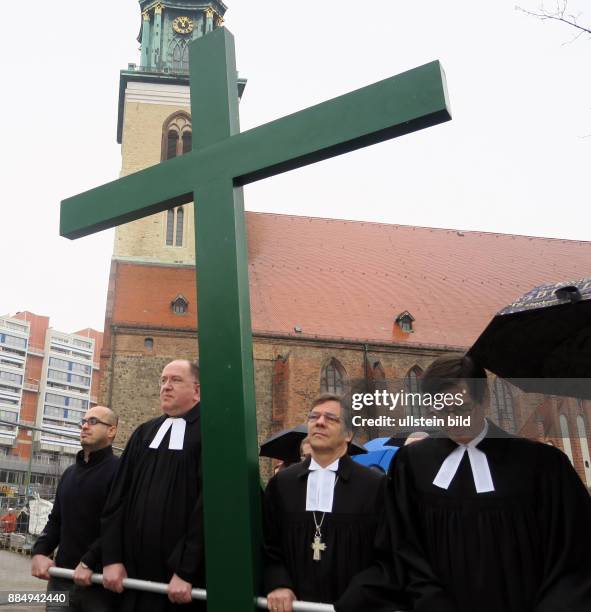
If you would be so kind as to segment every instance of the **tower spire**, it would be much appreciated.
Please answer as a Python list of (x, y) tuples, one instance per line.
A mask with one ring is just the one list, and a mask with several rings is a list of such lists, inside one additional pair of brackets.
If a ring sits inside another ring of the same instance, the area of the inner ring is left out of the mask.
[(139, 39), (141, 46), (141, 57), (139, 70), (142, 72), (181, 75), (188, 75), (188, 46), (190, 41), (200, 37), (221, 26), (227, 9), (226, 5), (218, 0), (139, 0), (141, 12), (141, 25)]

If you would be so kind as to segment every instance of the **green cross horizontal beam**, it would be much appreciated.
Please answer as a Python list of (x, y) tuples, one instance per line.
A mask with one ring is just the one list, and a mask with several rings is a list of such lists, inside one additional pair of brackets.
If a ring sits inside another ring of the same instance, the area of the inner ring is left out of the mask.
[(175, 206), (193, 201), (193, 188), (198, 184), (216, 177), (231, 177), (235, 186), (240, 186), (450, 120), (444, 77), (439, 61), (435, 61), (425, 65), (269, 123), (235, 135), (209, 146), (151, 167), (63, 201), (60, 234), (69, 238), (77, 238), (148, 216)]
[(203, 481), (208, 612), (254, 611), (260, 543), (258, 452), (246, 235), (242, 185), (439, 123), (450, 119), (443, 73), (437, 61), (240, 134), (233, 36), (222, 28), (192, 43), (190, 54), (193, 151), (62, 202), (61, 235), (75, 238), (150, 215), (180, 204), (194, 201), (198, 292), (199, 351), (202, 385)]

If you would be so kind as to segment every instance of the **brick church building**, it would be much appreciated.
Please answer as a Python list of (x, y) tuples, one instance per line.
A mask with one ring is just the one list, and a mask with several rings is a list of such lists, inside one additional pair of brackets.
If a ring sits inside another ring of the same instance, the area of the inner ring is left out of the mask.
[[(372, 390), (399, 380), (409, 390), (415, 389), (420, 375), (434, 358), (449, 351), (466, 351), (497, 311), (537, 285), (590, 276), (591, 243), (543, 238), (247, 212), (248, 256), (259, 439), (263, 440), (273, 432), (302, 422), (313, 397), (322, 391), (348, 392)], [(101, 363), (101, 401), (113, 407), (121, 416), (121, 442), (141, 422), (159, 413), (157, 384), (162, 367), (174, 357), (197, 358), (197, 308), (193, 204), (178, 207), (117, 228), (111, 266)], [(122, 146), (122, 176), (187, 152), (192, 146), (188, 72), (188, 42), (221, 25), (227, 7), (217, 0), (142, 0), (141, 63), (121, 72), (119, 106), (118, 140)], [(491, 418), (510, 431), (556, 444), (569, 455), (584, 482), (591, 488), (590, 441), (591, 401), (525, 395), (501, 380), (491, 376)], [(241, 96), (246, 82), (238, 80), (237, 94)], [(362, 431), (357, 434), (362, 439), (377, 432)]]

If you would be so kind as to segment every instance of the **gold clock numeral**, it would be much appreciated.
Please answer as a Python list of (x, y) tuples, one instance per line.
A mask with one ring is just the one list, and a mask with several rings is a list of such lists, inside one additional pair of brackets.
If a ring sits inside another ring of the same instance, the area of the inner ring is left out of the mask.
[(173, 28), (177, 33), (184, 34), (190, 33), (193, 29), (194, 25), (193, 21), (190, 17), (186, 16), (179, 16), (173, 20)]

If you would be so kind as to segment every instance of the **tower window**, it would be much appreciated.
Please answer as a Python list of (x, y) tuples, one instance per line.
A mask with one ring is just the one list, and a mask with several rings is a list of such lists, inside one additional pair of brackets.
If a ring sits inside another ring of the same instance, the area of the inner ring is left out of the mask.
[(177, 217), (176, 220), (176, 236), (175, 245), (178, 247), (182, 246), (183, 242), (184, 215), (184, 211), (182, 207), (179, 207), (176, 212)]
[(190, 116), (187, 112), (181, 111), (173, 114), (165, 121), (163, 126), (162, 147), (161, 157), (162, 161), (174, 158), (190, 151), (192, 147), (191, 121)]
[(147, 337), (144, 340), (144, 347), (148, 350), (152, 350), (154, 345), (154, 341), (153, 338)]
[(183, 145), (182, 150), (183, 154), (190, 152), (192, 149), (192, 132), (190, 131), (185, 131), (182, 136)]
[(187, 39), (174, 38), (171, 42), (172, 54), (172, 68), (173, 72), (187, 73), (189, 69), (189, 48), (188, 46), (189, 40)]
[(179, 137), (178, 131), (172, 129), (168, 131), (167, 144), (167, 148), (166, 159), (171, 159), (177, 156), (177, 152)]
[[(190, 152), (192, 148), (192, 136), (190, 115), (187, 112), (181, 111), (173, 114), (165, 121), (163, 126), (162, 149), (162, 160), (168, 160), (184, 154)], [(166, 246), (183, 247), (183, 241), (185, 221), (184, 216), (184, 209), (181, 207), (174, 209), (170, 209), (164, 213), (166, 215), (165, 222), (165, 242)]]
[(184, 209), (180, 207), (177, 209), (169, 209), (166, 213), (166, 245), (170, 246), (183, 247), (184, 218)]
[(174, 241), (174, 209), (169, 209), (166, 213), (167, 218), (166, 223), (166, 246), (172, 246)]
[(171, 303), (171, 308), (174, 313), (178, 315), (186, 314), (188, 310), (188, 301), (180, 293)]

